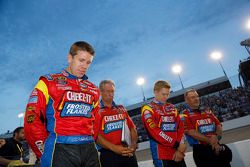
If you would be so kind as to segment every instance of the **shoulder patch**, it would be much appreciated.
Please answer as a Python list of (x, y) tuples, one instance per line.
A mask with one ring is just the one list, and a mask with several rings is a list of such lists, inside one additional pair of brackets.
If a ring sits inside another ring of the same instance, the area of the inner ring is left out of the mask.
[(45, 74), (47, 75), (41, 76), (47, 79), (48, 81), (52, 81), (53, 79), (53, 77), (49, 74)]

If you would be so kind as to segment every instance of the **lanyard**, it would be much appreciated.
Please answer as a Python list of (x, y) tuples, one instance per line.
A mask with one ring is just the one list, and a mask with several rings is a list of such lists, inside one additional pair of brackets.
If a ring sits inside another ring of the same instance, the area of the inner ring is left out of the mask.
[(21, 147), (17, 144), (16, 145), (20, 153), (21, 157), (23, 156), (23, 148)]

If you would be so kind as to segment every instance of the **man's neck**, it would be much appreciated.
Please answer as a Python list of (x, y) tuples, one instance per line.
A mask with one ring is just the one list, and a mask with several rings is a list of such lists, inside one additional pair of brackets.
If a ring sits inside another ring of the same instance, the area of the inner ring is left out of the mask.
[(159, 100), (156, 98), (155, 97), (156, 102), (160, 102), (162, 104), (166, 104), (166, 101), (163, 102)]
[(16, 136), (12, 138), (14, 139), (14, 140), (18, 142), (20, 142), (20, 141)]
[(103, 104), (106, 108), (107, 107), (111, 108), (112, 106), (112, 101), (110, 102), (111, 101), (106, 101), (102, 99)]
[(193, 110), (196, 110), (200, 108), (196, 106), (191, 106), (189, 107)]

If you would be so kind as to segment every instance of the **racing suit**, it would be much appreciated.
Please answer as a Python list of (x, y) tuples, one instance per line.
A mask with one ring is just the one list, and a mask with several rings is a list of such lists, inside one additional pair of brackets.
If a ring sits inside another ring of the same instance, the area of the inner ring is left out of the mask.
[[(101, 107), (99, 111), (100, 119), (98, 122), (102, 125), (99, 126), (99, 134), (101, 134), (103, 138), (115, 145), (121, 145), (125, 144), (121, 141), (122, 137), (122, 133), (123, 127), (126, 123), (129, 129), (135, 128), (135, 126), (133, 122), (129, 116), (125, 108), (121, 105), (116, 105), (113, 101), (111, 109), (110, 107), (108, 107), (104, 106), (103, 102), (101, 100)], [(100, 150), (101, 154), (100, 155), (100, 159), (102, 167), (109, 167), (113, 166), (126, 167), (128, 166), (133, 167), (138, 167), (136, 157), (135, 155), (131, 157), (119, 155), (107, 149), (101, 148)]]
[[(219, 166), (228, 167), (230, 166), (230, 162), (232, 159), (232, 153), (231, 151), (225, 144), (220, 145), (224, 148), (220, 151), (219, 156), (215, 154), (215, 152), (212, 148), (212, 146), (208, 143), (204, 141), (200, 141), (186, 134), (186, 138), (189, 144), (189, 145), (193, 147), (193, 157), (195, 162), (198, 167), (214, 166), (219, 167)], [(192, 110), (188, 105), (186, 105), (186, 109), (182, 112), (181, 116), (184, 123), (184, 127), (185, 131), (191, 130), (195, 130), (204, 135), (207, 137), (211, 137), (213, 135), (217, 135), (216, 132), (216, 128), (221, 125), (219, 121), (214, 115), (211, 110), (207, 108), (201, 109), (196, 109)]]
[(147, 131), (150, 139), (150, 147), (154, 165), (159, 166), (163, 165), (161, 160), (173, 160), (173, 157), (176, 150), (178, 148), (181, 141), (183, 137), (184, 131), (183, 123), (180, 119), (179, 115), (174, 105), (168, 103), (166, 104), (159, 102), (154, 99), (153, 101), (147, 104), (142, 107), (142, 120)]
[[(26, 109), (24, 125), (25, 135), (28, 142), (39, 160), (41, 156), (41, 166), (56, 166), (54, 160), (59, 158), (54, 155), (58, 145), (65, 147), (71, 145), (92, 145), (95, 149), (94, 140), (94, 134), (97, 135), (93, 126), (95, 119), (99, 116), (98, 112), (99, 108), (99, 89), (93, 84), (86, 79), (89, 78), (85, 75), (81, 78), (72, 75), (65, 70), (60, 73), (46, 75), (41, 77), (31, 94)], [(65, 157), (66, 159), (70, 157)]]

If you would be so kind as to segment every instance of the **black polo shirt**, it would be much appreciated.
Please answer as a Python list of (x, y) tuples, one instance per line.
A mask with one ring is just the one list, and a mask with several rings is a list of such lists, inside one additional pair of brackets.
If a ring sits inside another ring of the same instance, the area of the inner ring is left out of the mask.
[(1, 156), (7, 159), (12, 160), (19, 160), (21, 157), (23, 153), (23, 151), (22, 144), (12, 138), (8, 138), (10, 139), (5, 139), (6, 141), (5, 145), (3, 145), (0, 149), (0, 156)]

